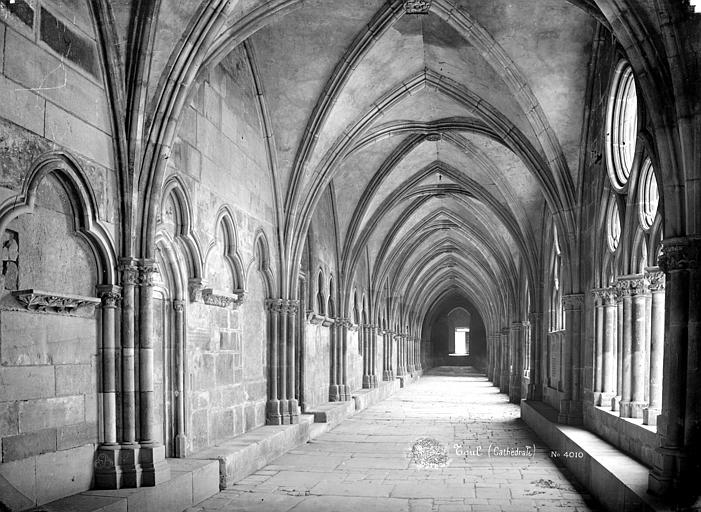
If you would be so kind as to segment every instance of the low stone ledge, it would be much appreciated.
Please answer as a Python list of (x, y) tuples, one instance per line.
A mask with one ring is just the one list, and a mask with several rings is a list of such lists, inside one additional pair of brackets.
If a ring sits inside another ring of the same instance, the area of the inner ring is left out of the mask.
[(192, 459), (218, 461), (219, 467), (219, 490), (225, 489), (254, 472), (260, 469), (288, 451), (310, 440), (310, 429), (313, 419), (312, 415), (302, 414), (299, 423), (290, 425), (266, 425), (231, 439), (220, 442), (216, 445), (205, 449), (191, 456)]
[(385, 399), (396, 392), (402, 387), (398, 378), (391, 381), (380, 381), (377, 388), (365, 389), (360, 389), (352, 393), (353, 400), (355, 404), (356, 411), (360, 411)]
[(93, 490), (80, 493), (45, 504), (34, 510), (48, 512), (126, 512), (134, 510), (142, 510), (152, 512), (170, 512), (184, 510), (210, 497), (219, 492), (219, 465), (217, 461), (185, 459), (167, 459), (171, 474), (171, 479), (157, 486), (112, 490)]
[(313, 416), (315, 423), (323, 423), (327, 424), (327, 429), (331, 429), (339, 424), (344, 420), (355, 412), (355, 403), (351, 400), (347, 401), (329, 402), (315, 406), (311, 409), (304, 412)]
[[(543, 402), (523, 400), (521, 404), (521, 417), (550, 448), (560, 454), (558, 458), (574, 475), (609, 511), (668, 511), (672, 509), (654, 496), (647, 493), (649, 468), (625, 454), (593, 433), (581, 427), (557, 424), (557, 411)], [(565, 453), (582, 454), (582, 456), (564, 457)]]

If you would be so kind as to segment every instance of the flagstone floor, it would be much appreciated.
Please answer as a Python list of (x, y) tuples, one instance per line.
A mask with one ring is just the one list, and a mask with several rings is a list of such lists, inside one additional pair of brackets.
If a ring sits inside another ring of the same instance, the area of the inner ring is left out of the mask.
[(481, 374), (469, 368), (441, 367), (427, 372), (418, 382), (348, 419), (335, 429), (292, 451), (228, 489), (191, 508), (187, 512), (233, 511), (260, 512), (366, 512), (571, 511), (599, 510), (592, 500), (550, 456), (550, 451), (519, 418), (519, 409)]

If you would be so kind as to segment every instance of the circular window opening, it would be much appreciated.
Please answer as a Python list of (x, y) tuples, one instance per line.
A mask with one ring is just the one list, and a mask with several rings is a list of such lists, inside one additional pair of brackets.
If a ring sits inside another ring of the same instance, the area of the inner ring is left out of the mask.
[(607, 227), (607, 235), (608, 245), (611, 252), (615, 252), (618, 247), (620, 241), (621, 231), (620, 215), (619, 212), (618, 204), (615, 197), (612, 197), (609, 202), (607, 213), (607, 219), (606, 223)]
[(641, 172), (640, 191), (640, 218), (641, 224), (644, 230), (649, 230), (655, 219), (659, 202), (659, 192), (657, 182), (651, 160), (648, 156), (643, 164)]
[(637, 133), (637, 94), (632, 67), (623, 60), (618, 66), (615, 73), (607, 111), (606, 156), (608, 173), (614, 187), (618, 192), (627, 184), (634, 158)]

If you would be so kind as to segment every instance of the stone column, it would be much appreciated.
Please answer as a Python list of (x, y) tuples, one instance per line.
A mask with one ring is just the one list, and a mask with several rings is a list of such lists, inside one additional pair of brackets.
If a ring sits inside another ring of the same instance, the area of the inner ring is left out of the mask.
[(299, 302), (296, 300), (287, 300), (285, 309), (287, 317), (287, 322), (288, 326), (287, 331), (287, 392), (288, 408), (291, 425), (299, 423), (299, 418), (300, 412), (297, 398), (296, 381), (296, 374), (297, 370), (296, 355), (297, 325), (296, 325)]
[(664, 273), (660, 271), (658, 267), (651, 267), (646, 270), (652, 296), (651, 315), (651, 333), (649, 362), (650, 366), (649, 379), (649, 405), (643, 412), (643, 424), (650, 425), (657, 425), (657, 416), (661, 413), (662, 397), (663, 365), (665, 323), (665, 280)]
[(329, 347), (330, 351), (329, 378), (329, 402), (340, 401), (342, 393), (340, 389), (339, 374), (339, 350), (337, 333), (337, 323), (328, 326), (329, 328)]
[(351, 393), (347, 381), (347, 356), (348, 332), (350, 325), (350, 321), (344, 318), (340, 325), (340, 367), (339, 388), (342, 401), (350, 401), (352, 398)]
[(390, 344), (388, 332), (385, 330), (382, 331), (383, 341), (383, 368), (382, 381), (391, 381), (391, 369), (390, 348)]
[[(686, 404), (685, 411), (684, 436), (686, 463), (682, 470), (680, 482), (685, 495), (699, 495), (699, 489), (698, 485), (701, 480), (701, 269), (699, 265), (701, 258), (701, 235), (689, 239), (688, 276), (689, 280), (687, 305), (688, 309), (688, 335), (685, 400)], [(697, 499), (695, 506), (701, 506), (701, 499)]]
[(290, 424), (290, 414), (288, 398), (287, 375), (288, 364), (287, 357), (287, 347), (286, 347), (288, 335), (287, 331), (288, 327), (287, 316), (288, 305), (286, 300), (280, 300), (279, 304), (278, 325), (278, 341), (278, 385), (280, 406), (281, 420), (281, 424)]
[(604, 295), (607, 289), (593, 289), (592, 294), (595, 300), (595, 329), (594, 352), (593, 362), (594, 364), (594, 380), (593, 384), (594, 400), (594, 405), (600, 405), (603, 391), (603, 351), (605, 323), (604, 318)]
[(602, 292), (603, 314), (603, 343), (602, 366), (602, 392), (600, 405), (609, 407), (616, 394), (615, 386), (616, 380), (616, 362), (615, 358), (617, 338), (617, 296), (615, 288), (609, 287)]
[(632, 296), (631, 280), (635, 278), (629, 276), (625, 276), (618, 279), (617, 286), (619, 294), (622, 299), (623, 308), (622, 335), (622, 351), (619, 355), (622, 367), (622, 386), (619, 390), (621, 398), (619, 406), (621, 417), (630, 417), (632, 397), (632, 345), (633, 325)]
[(179, 458), (186, 458), (186, 450), (187, 442), (185, 434), (185, 395), (184, 376), (185, 350), (185, 320), (184, 311), (185, 301), (176, 299), (173, 300), (174, 320), (174, 344), (176, 393), (175, 400), (176, 425), (175, 446), (175, 456)]
[(521, 364), (521, 336), (523, 325), (521, 322), (514, 322), (511, 324), (510, 337), (511, 353), (510, 364), (509, 398), (512, 403), (520, 404), (521, 394), (522, 373)]
[(530, 365), (528, 397), (529, 400), (542, 400), (542, 387), (543, 383), (542, 379), (543, 373), (540, 364), (541, 359), (539, 355), (542, 350), (542, 313), (536, 312), (531, 312), (529, 316), (530, 327), (529, 334), (531, 338)]
[(154, 261), (150, 259), (144, 259), (139, 262), (138, 269), (139, 273), (140, 311), (139, 383), (140, 389), (140, 438), (139, 461), (141, 469), (141, 480), (139, 485), (146, 486), (154, 486), (170, 479), (170, 470), (165, 460), (165, 446), (155, 436), (155, 414), (156, 410), (154, 382), (154, 346), (153, 275), (158, 271)]
[(117, 377), (116, 364), (116, 311), (121, 299), (121, 288), (113, 285), (98, 286), (98, 294), (101, 299), (101, 326), (102, 337), (101, 341), (102, 369), (102, 392), (103, 414), (103, 446), (117, 446), (117, 415), (116, 394), (117, 390), (116, 381)]
[(647, 341), (646, 337), (647, 331), (646, 327), (647, 299), (649, 295), (649, 283), (642, 275), (631, 281), (632, 323), (631, 346), (631, 400), (629, 411), (629, 417), (636, 418), (642, 418), (643, 410), (647, 405), (645, 398), (646, 374), (646, 362), (647, 358), (646, 349)]
[(405, 359), (404, 340), (404, 336), (400, 333), (398, 333), (394, 336), (397, 342), (398, 356), (398, 375), (402, 376), (406, 375), (407, 368), (406, 367)]
[(269, 359), (268, 392), (268, 401), (266, 407), (266, 423), (270, 425), (282, 425), (282, 412), (279, 399), (280, 392), (278, 376), (279, 368), (278, 345), (278, 333), (279, 317), (282, 305), (281, 299), (267, 299), (266, 306), (268, 319)]
[(112, 285), (102, 285), (97, 287), (97, 292), (101, 299), (101, 354), (103, 421), (103, 441), (97, 451), (95, 461), (95, 483), (97, 488), (118, 489), (121, 485), (121, 472), (119, 468), (119, 448), (117, 432), (117, 404), (116, 395), (117, 391), (116, 342), (116, 316), (117, 308), (121, 299), (120, 287)]
[(611, 411), (620, 411), (620, 404), (622, 396), (623, 382), (623, 354), (624, 310), (623, 295), (617, 282), (614, 286), (616, 297), (616, 342), (613, 347), (614, 353), (613, 360), (614, 358), (616, 369), (616, 386), (615, 395), (612, 399), (611, 404)]
[(135, 377), (136, 373), (135, 366), (135, 288), (138, 274), (135, 259), (123, 259), (120, 263), (120, 268), (122, 279), (123, 298), (122, 303), (121, 343), (121, 356), (122, 384), (121, 388), (122, 400), (122, 444), (136, 446), (136, 402), (135, 398), (136, 386)]
[(368, 327), (366, 324), (361, 324), (359, 328), (359, 334), (362, 340), (363, 362), (363, 374), (362, 387), (367, 389), (371, 388), (370, 361), (370, 353)]
[(509, 393), (510, 377), (510, 363), (511, 353), (509, 345), (510, 330), (507, 326), (501, 330), (500, 336), (501, 350), (501, 365), (500, 388), (500, 392), (507, 394)]
[(690, 249), (688, 240), (680, 237), (663, 240), (663, 253), (659, 260), (659, 267), (665, 272), (665, 302), (666, 308), (663, 368), (663, 386), (662, 412), (658, 419), (658, 433), (660, 437), (660, 446), (657, 450), (660, 455), (650, 473), (648, 484), (650, 491), (660, 496), (678, 497), (678, 493), (683, 486), (683, 471), (685, 467), (684, 433), (685, 425), (685, 406), (687, 387), (687, 360), (689, 307), (689, 261)]
[(378, 387), (377, 368), (377, 337), (378, 329), (376, 325), (370, 325), (369, 329), (370, 333), (371, 358), (370, 377), (370, 384), (372, 388)]
[(421, 355), (421, 338), (416, 336), (415, 341), (415, 354), (416, 368), (417, 372), (422, 372)]
[(494, 362), (493, 383), (496, 387), (500, 387), (501, 379), (501, 334), (497, 333), (492, 335), (494, 351)]
[(563, 303), (565, 311), (565, 321), (566, 328), (563, 346), (563, 366), (562, 371), (563, 379), (563, 400), (561, 401), (558, 421), (572, 425), (580, 425), (583, 420), (583, 410), (582, 403), (583, 391), (581, 347), (582, 327), (582, 311), (584, 304), (584, 295), (579, 293), (563, 295)]

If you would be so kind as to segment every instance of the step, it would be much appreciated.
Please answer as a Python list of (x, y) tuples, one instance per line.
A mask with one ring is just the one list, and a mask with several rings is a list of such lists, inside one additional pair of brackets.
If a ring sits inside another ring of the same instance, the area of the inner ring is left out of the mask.
[(313, 415), (307, 414), (301, 414), (299, 424), (277, 426), (269, 425), (263, 426), (231, 439), (206, 448), (191, 456), (192, 459), (217, 461), (219, 465), (219, 489), (225, 489), (254, 472), (265, 466), (288, 451), (310, 440), (310, 431), (313, 420)]
[(355, 403), (355, 408), (357, 411), (362, 410), (387, 398), (398, 391), (402, 386), (399, 379), (395, 379), (391, 381), (381, 381), (377, 388), (365, 389), (358, 390), (352, 393), (353, 400)]

